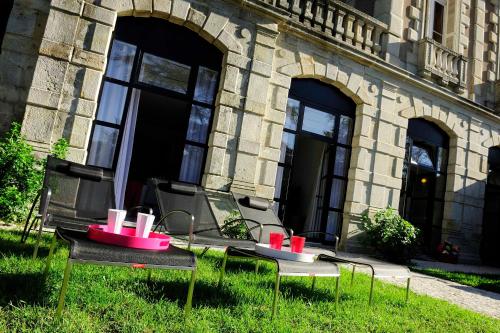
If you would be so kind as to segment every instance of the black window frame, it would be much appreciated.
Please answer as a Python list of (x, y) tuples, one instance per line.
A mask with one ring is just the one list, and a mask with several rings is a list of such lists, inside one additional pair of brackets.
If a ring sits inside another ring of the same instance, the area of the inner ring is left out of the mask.
[[(211, 115), (209, 120), (207, 134), (204, 143), (192, 140), (184, 139), (184, 147), (187, 144), (194, 146), (203, 148), (204, 152), (199, 178), (198, 186), (201, 182), (207, 158), (209, 145), (208, 143), (213, 124), (214, 119), (217, 90), (211, 103), (200, 102), (194, 99), (194, 95), (200, 66), (217, 72), (216, 88), (220, 86), (220, 82), (222, 66), (222, 61), (217, 65), (214, 63), (185, 63), (175, 59), (165, 58), (164, 56), (156, 54), (149, 46), (142, 46), (116, 36), (116, 30), (111, 40), (108, 56), (108, 64), (112, 53), (111, 51), (113, 43), (115, 40), (132, 45), (136, 47), (134, 58), (130, 74), (129, 82), (107, 76), (107, 67), (105, 71), (99, 91), (99, 95), (96, 112), (96, 116), (93, 122), (87, 151), (87, 164), (89, 164), (90, 155), (90, 151), (92, 147), (92, 140), (96, 126), (102, 126), (119, 130), (111, 168), (99, 166), (106, 170), (116, 170), (122, 143), (124, 131), (129, 110), (132, 93), (135, 89), (141, 90), (176, 99), (186, 102), (186, 113), (190, 114), (193, 105), (197, 105), (211, 110)], [(145, 83), (140, 81), (139, 77), (141, 69), (142, 60), (145, 53), (181, 63), (190, 67), (190, 71), (187, 90), (185, 94), (157, 86)], [(118, 85), (127, 89), (127, 92), (120, 123), (118, 124), (97, 119), (104, 88), (106, 82)], [(156, 20), (159, 24), (174, 25), (163, 20), (153, 18), (141, 19), (144, 20)], [(129, 21), (132, 18), (121, 18)]]

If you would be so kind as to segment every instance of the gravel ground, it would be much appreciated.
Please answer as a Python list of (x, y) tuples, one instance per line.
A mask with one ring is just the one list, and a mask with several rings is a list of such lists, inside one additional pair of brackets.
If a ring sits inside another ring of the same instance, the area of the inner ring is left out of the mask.
[[(437, 278), (414, 272), (412, 272), (412, 276), (410, 288), (413, 292), (444, 300), (466, 309), (500, 319), (500, 294), (475, 288), (450, 281)], [(405, 287), (406, 285), (406, 280), (390, 278), (384, 278), (382, 280)], [(359, 271), (365, 271), (360, 268)], [(369, 272), (365, 270), (367, 274)]]

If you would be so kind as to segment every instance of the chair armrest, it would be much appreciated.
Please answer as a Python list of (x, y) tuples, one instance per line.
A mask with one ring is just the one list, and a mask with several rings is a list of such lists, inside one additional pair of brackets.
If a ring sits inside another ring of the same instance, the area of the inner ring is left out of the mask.
[(41, 217), (41, 225), (43, 225), (47, 222), (48, 212), (48, 207), (51, 199), (52, 193), (50, 187), (44, 187), (40, 192), (40, 206), (39, 210)]
[(192, 241), (193, 241), (194, 228), (195, 216), (190, 213), (184, 210), (174, 210), (167, 212), (167, 214), (163, 215), (159, 220), (153, 231), (154, 233), (158, 227), (159, 226), (163, 224), (166, 230), (167, 228), (167, 221), (168, 217), (174, 214), (182, 214), (186, 215), (190, 218), (189, 233), (188, 250), (190, 250)]

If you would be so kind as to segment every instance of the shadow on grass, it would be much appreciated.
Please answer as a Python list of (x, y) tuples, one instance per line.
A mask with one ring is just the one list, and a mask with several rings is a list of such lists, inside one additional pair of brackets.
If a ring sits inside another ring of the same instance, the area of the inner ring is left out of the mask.
[(46, 298), (49, 293), (46, 286), (41, 272), (35, 273), (0, 273), (0, 307), (5, 306), (11, 303), (14, 304), (21, 302), (36, 305), (44, 303), (47, 299)]
[[(143, 290), (139, 291), (131, 286), (131, 289), (137, 296), (153, 302), (162, 299), (166, 299), (172, 301), (179, 301), (184, 305), (187, 299), (187, 296), (189, 284), (189, 279), (184, 279), (176, 281), (163, 281), (157, 278), (153, 278), (151, 282), (144, 281), (148, 287)], [(197, 280), (194, 287), (193, 302), (193, 306), (203, 306), (217, 308), (223, 306), (233, 306), (239, 303), (239, 300), (228, 290), (224, 288), (218, 289), (216, 285), (202, 280)]]
[[(308, 299), (314, 301), (328, 301), (335, 302), (335, 287), (332, 289), (326, 289), (317, 285), (314, 290), (311, 289), (312, 283), (312, 278), (302, 278), (300, 281), (296, 280), (291, 280), (286, 277), (282, 277), (280, 284), (280, 292), (283, 298), (297, 298)], [(271, 282), (267, 282), (263, 281), (259, 282), (259, 287), (268, 289), (274, 292), (275, 282), (274, 280)], [(335, 278), (330, 278), (332, 285), (335, 286)], [(342, 291), (340, 288), (339, 297), (340, 301), (342, 296)]]
[[(19, 238), (12, 239), (5, 239), (5, 238), (0, 241), (0, 253), (9, 256), (14, 255), (26, 258), (31, 258), (33, 254), (35, 244), (33, 238), (29, 238), (30, 242), (24, 243), (20, 243), (20, 238), (21, 232), (11, 232), (14, 233), (19, 234)], [(46, 257), (49, 251), (49, 247), (42, 238), (39, 249), (38, 253), (38, 257)]]

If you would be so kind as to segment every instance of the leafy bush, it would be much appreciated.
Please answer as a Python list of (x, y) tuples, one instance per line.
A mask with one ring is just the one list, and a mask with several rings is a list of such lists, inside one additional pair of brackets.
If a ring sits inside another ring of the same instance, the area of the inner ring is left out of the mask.
[[(13, 123), (10, 129), (0, 141), (0, 218), (12, 222), (19, 222), (25, 217), (30, 204), (33, 200), (40, 189), (42, 185), (45, 162), (45, 159), (37, 159), (33, 154), (33, 150), (21, 134), (21, 125), (17, 123)], [(60, 139), (54, 146), (52, 152), (57, 157), (64, 158), (68, 147), (68, 142), (64, 139)]]
[(395, 209), (389, 207), (383, 210), (379, 210), (371, 219), (367, 213), (363, 214), (361, 229), (365, 231), (365, 235), (364, 240), (366, 244), (373, 247), (388, 259), (394, 261), (401, 262), (405, 262), (409, 260), (413, 252), (417, 237), (420, 231), (410, 223), (401, 217)]
[(221, 230), (224, 235), (230, 238), (238, 239), (242, 239), (246, 240), (249, 239), (248, 230), (246, 224), (241, 221), (233, 222), (234, 221), (243, 218), (238, 210), (233, 210), (225, 219)]

